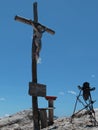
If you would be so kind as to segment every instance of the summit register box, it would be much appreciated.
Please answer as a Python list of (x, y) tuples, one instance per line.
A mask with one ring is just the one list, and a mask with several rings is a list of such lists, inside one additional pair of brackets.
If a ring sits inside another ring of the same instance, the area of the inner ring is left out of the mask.
[(42, 84), (29, 82), (29, 95), (32, 96), (36, 96), (45, 97), (46, 95), (46, 85)]

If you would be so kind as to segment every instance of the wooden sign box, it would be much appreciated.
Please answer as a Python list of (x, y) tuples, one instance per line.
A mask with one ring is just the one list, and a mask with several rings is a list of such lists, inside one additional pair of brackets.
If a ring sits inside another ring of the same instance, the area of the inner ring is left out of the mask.
[(30, 82), (29, 83), (29, 95), (34, 96), (38, 96), (45, 97), (46, 95), (46, 85), (41, 84), (37, 83), (38, 84)]

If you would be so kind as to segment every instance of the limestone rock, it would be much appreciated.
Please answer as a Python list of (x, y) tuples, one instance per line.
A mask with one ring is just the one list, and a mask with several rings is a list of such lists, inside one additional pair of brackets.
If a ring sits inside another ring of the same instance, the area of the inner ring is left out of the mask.
[[(90, 121), (89, 116), (83, 112), (84, 113), (79, 113), (79, 115), (74, 118), (71, 124), (71, 117), (66, 117), (58, 118), (54, 120), (54, 124), (51, 126), (46, 127), (48, 128), (41, 129), (44, 130), (98, 130), (98, 126), (93, 126), (91, 122)], [(32, 110), (25, 110), (20, 112), (19, 112), (10, 116), (6, 117), (0, 119), (0, 130), (33, 130), (33, 125)], [(98, 109), (94, 111), (96, 112), (96, 119), (98, 122)]]

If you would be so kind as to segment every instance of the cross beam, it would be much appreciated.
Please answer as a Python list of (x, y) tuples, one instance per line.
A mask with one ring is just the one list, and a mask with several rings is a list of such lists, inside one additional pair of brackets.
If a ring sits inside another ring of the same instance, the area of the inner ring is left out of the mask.
[[(32, 25), (35, 31), (38, 31), (36, 27), (35, 28), (36, 22), (35, 21), (29, 20), (27, 19), (16, 15), (15, 17), (15, 21), (16, 20), (20, 22), (22, 22), (29, 25)], [(56, 32), (51, 29), (43, 25), (38, 22), (37, 21), (37, 25), (41, 26), (44, 30), (45, 28), (45, 31), (51, 34), (56, 34), (54, 33)]]

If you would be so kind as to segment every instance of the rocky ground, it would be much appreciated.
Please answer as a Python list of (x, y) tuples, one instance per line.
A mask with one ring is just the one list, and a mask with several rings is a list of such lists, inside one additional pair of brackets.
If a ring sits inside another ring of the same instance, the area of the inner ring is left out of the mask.
[[(92, 122), (90, 122), (90, 119), (88, 115), (84, 114), (84, 112), (82, 113), (80, 113), (77, 117), (73, 118), (72, 122), (71, 124), (71, 119), (70, 117), (66, 117), (58, 118), (55, 120), (54, 119), (54, 123), (53, 125), (43, 129), (41, 130), (98, 130), (98, 126), (94, 126)], [(32, 112), (31, 110), (25, 110), (23, 111), (10, 116), (6, 117), (0, 119), (0, 130), (33, 130)], [(98, 108), (96, 111), (96, 120), (98, 120)]]

